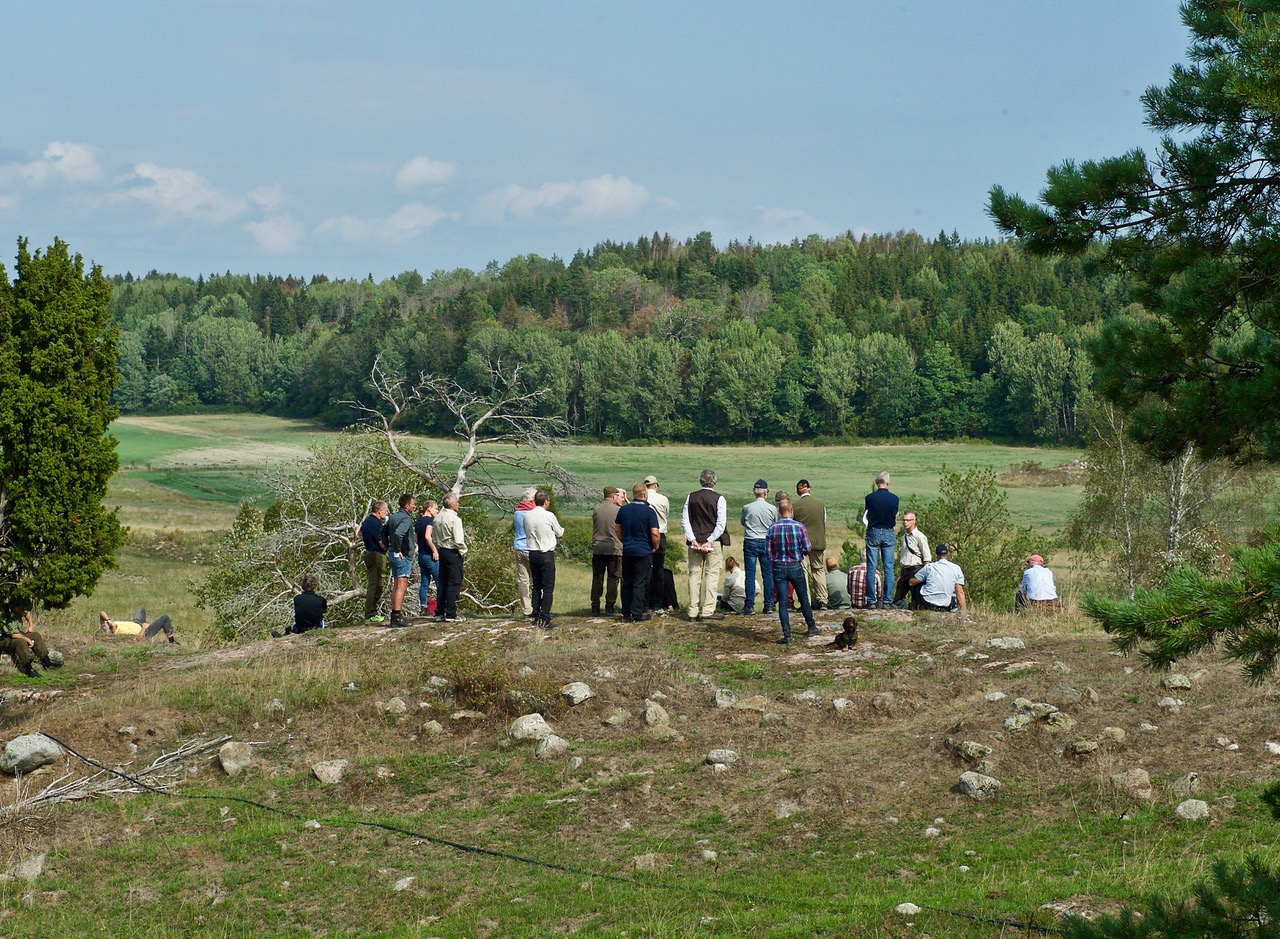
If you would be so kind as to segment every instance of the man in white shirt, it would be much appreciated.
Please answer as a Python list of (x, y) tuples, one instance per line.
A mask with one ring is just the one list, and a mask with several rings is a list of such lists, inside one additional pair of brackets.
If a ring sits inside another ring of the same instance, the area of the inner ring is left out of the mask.
[(457, 613), (457, 601), (463, 577), (464, 559), (467, 549), (462, 521), (457, 511), (459, 500), (457, 493), (447, 492), (442, 499), (442, 507), (433, 525), (433, 538), (439, 554), (439, 576), (437, 584), (437, 621), (454, 622), (464, 619)]
[(689, 578), (689, 616), (691, 620), (700, 621), (713, 617), (716, 612), (717, 594), (722, 566), (722, 542), (726, 540), (727, 508), (725, 497), (714, 490), (718, 474), (707, 468), (700, 473), (700, 489), (689, 494), (682, 510), (682, 524), (688, 548)]
[(647, 609), (652, 612), (665, 612), (663, 596), (665, 557), (667, 546), (667, 535), (670, 510), (670, 500), (660, 492), (658, 479), (652, 475), (648, 475), (642, 480), (648, 491), (647, 501), (658, 517), (659, 527), (659, 547), (653, 552), (650, 578), (647, 589)]
[(1036, 553), (1027, 558), (1027, 566), (1023, 573), (1020, 585), (1015, 595), (1015, 605), (1018, 612), (1023, 612), (1032, 607), (1038, 606), (1059, 607), (1060, 601), (1051, 570), (1044, 566), (1044, 558)]
[(920, 569), (909, 581), (912, 586), (920, 585), (923, 609), (939, 612), (950, 612), (955, 609), (962, 613), (966, 611), (966, 603), (964, 589), (964, 576), (961, 568), (949, 560), (949, 547), (941, 543), (936, 550), (937, 560)]
[(564, 530), (555, 516), (546, 507), (549, 501), (548, 492), (540, 489), (534, 495), (534, 508), (527, 511), (524, 518), (524, 525), (528, 548), (531, 582), (532, 624), (548, 629), (552, 628), (551, 611), (555, 580), (555, 549), (558, 538), (564, 536)]

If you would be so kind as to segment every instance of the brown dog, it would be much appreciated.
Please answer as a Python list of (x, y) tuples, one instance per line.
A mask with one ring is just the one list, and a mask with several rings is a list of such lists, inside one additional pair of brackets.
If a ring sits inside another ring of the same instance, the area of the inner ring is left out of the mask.
[(842, 632), (837, 634), (829, 647), (838, 650), (850, 650), (857, 644), (857, 623), (855, 617), (849, 616), (844, 619)]

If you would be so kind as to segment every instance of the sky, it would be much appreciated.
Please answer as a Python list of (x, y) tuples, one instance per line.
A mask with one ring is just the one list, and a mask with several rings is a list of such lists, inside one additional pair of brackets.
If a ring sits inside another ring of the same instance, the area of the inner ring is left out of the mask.
[(408, 270), (476, 269), (526, 253), (570, 259), (577, 249), (663, 231), (679, 241), (708, 230), (721, 248), (732, 239), (774, 243), (814, 234), (957, 231), (965, 239), (997, 236), (984, 205), (994, 183), (1031, 198), (1043, 188), (1046, 169), (1066, 159), (1102, 158), (1157, 143), (1144, 125), (1140, 95), (1184, 59), (1189, 37), (1172, 0), (895, 0), (678, 2), (328, 2), (324, 0), (66, 0), (58, 4), (8, 4), (0, 19), (0, 258), (10, 270), (19, 236), (38, 248), (58, 237), (110, 274), (238, 272), (386, 278)]

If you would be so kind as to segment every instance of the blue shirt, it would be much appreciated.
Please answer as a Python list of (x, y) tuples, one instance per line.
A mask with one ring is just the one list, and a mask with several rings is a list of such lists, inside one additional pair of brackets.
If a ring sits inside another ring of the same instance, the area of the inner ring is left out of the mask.
[(528, 510), (526, 509), (518, 509), (513, 516), (514, 534), (513, 547), (514, 551), (527, 553), (529, 549), (527, 539), (527, 535), (525, 527), (525, 516)]
[(896, 518), (899, 508), (899, 498), (887, 489), (878, 488), (865, 497), (864, 503), (867, 514), (867, 520), (868, 530), (878, 528), (893, 530), (896, 524)]
[(643, 500), (637, 500), (622, 506), (617, 513), (616, 522), (622, 530), (623, 557), (638, 557), (651, 555), (653, 551), (651, 530), (660, 528), (657, 513)]
[(365, 550), (380, 553), (386, 553), (386, 529), (383, 521), (371, 513), (362, 523), (360, 527), (360, 535), (363, 541)]

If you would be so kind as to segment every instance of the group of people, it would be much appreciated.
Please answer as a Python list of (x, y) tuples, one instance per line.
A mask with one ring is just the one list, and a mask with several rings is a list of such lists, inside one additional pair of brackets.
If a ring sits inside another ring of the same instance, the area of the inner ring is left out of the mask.
[[(464, 528), (458, 512), (458, 494), (448, 491), (440, 501), (426, 500), (419, 509), (415, 495), (405, 493), (399, 496), (397, 512), (391, 514), (386, 500), (375, 501), (356, 533), (363, 544), (363, 560), (366, 576), (364, 615), (368, 621), (395, 627), (408, 627), (413, 621), (403, 608), (416, 555), (419, 571), (419, 606), (421, 611), (441, 622), (456, 622), (461, 618), (457, 610), (467, 548)], [(380, 612), (389, 568), (391, 576), (390, 617), (385, 619)], [(429, 588), (434, 581), (436, 588), (435, 604), (429, 600)], [(295, 596), (295, 610), (299, 601)]]
[[(63, 654), (50, 646), (44, 635), (36, 630), (33, 616), (29, 605), (17, 605), (6, 609), (0, 619), (0, 655), (8, 656), (20, 673), (32, 678), (40, 678), (41, 674), (36, 663), (47, 669), (62, 667), (65, 660)], [(169, 644), (179, 645), (170, 615), (164, 614), (148, 622), (145, 607), (139, 607), (131, 619), (112, 620), (104, 610), (98, 613), (100, 635), (137, 639), (149, 639), (163, 634)]]

